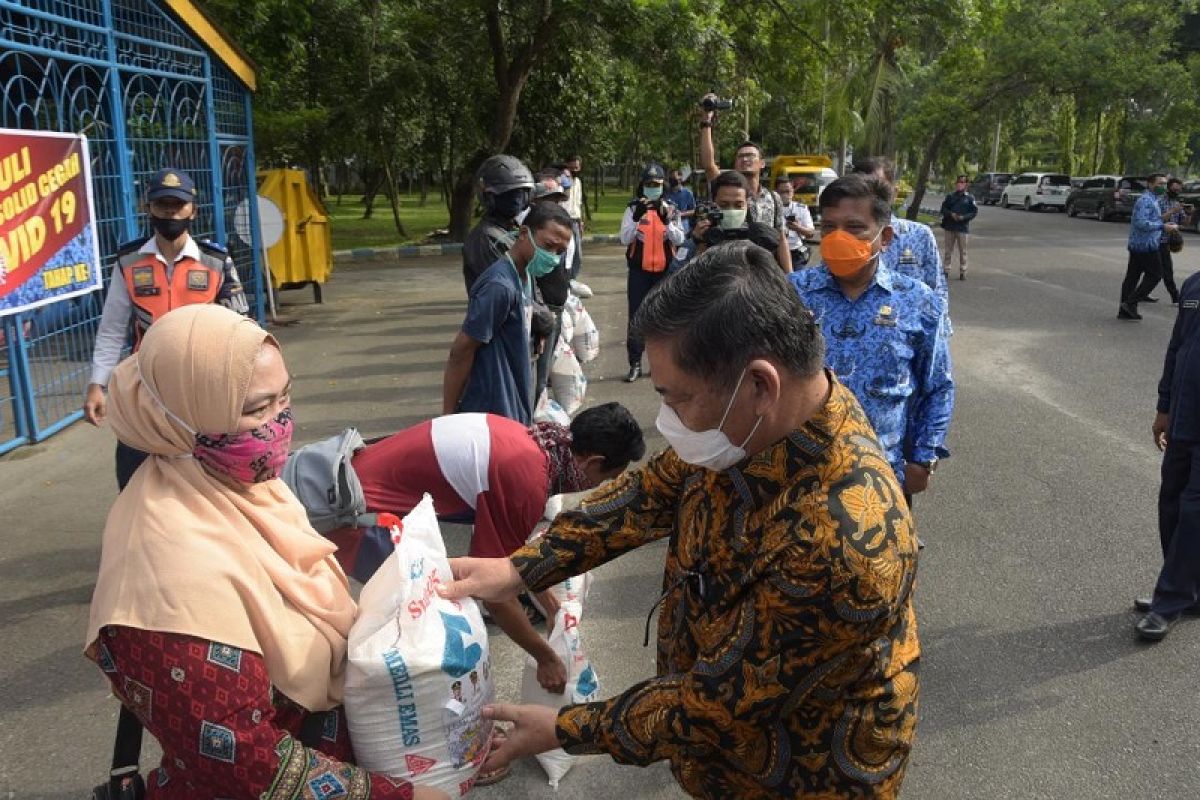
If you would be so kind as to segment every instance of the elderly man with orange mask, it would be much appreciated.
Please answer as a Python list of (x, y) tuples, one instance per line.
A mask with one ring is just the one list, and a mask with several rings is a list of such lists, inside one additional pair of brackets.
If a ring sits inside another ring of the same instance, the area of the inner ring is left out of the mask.
[(890, 270), (879, 256), (893, 243), (889, 187), (876, 180), (853, 174), (829, 184), (821, 195), (821, 265), (788, 276), (821, 327), (827, 341), (827, 362), (844, 384), (853, 391), (872, 424), (908, 499), (927, 488), (940, 458), (950, 455), (944, 446), (954, 400), (944, 301), (922, 282)]

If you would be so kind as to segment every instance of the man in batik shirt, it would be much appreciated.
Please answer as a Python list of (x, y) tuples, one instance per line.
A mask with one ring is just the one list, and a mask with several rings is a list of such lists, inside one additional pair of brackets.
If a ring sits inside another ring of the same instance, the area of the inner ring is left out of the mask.
[(637, 314), (656, 389), (664, 400), (657, 426), (672, 447), (588, 498), (579, 512), (560, 515), (542, 540), (507, 559), (457, 559), (452, 564), (457, 581), (443, 590), (450, 596), (506, 597), (521, 587), (544, 588), (652, 541), (669, 538), (658, 626), (658, 675), (607, 701), (553, 708), (496, 705), (485, 713), (516, 724), (489, 759), (489, 770), (520, 756), (562, 746), (570, 753), (609, 753), (618, 763), (642, 765), (667, 759), (680, 785), (696, 798), (896, 798), (916, 726), (918, 641), (912, 601), (917, 545), (900, 486), (855, 398), (824, 366), (822, 333), (767, 252), (742, 242), (710, 250), (660, 286)]

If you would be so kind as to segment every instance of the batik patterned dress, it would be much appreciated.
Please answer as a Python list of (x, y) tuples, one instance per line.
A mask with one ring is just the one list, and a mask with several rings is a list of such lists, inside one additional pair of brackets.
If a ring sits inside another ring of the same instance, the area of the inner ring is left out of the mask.
[(607, 753), (620, 763), (643, 765), (666, 759), (684, 790), (699, 798), (895, 798), (901, 784), (917, 720), (919, 646), (912, 602), (917, 550), (911, 520), (898, 483), (853, 395), (835, 380), (829, 401), (814, 419), (739, 467), (718, 473), (686, 465), (670, 449), (590, 497), (579, 512), (561, 515), (541, 541), (512, 556), (529, 589), (543, 589), (649, 542), (669, 537), (658, 631), (658, 675), (607, 701), (565, 707), (558, 716), (557, 738), (570, 753)]
[(329, 798), (411, 800), (414, 791), (407, 781), (370, 773), (356, 766), (341, 707), (325, 715), (318, 747), (306, 747), (298, 738), (309, 712), (273, 690), (264, 660), (256, 653), (194, 637), (118, 626), (105, 626), (91, 652), (121, 702), (131, 709), (161, 746), (163, 756), (159, 766), (147, 775), (147, 797), (153, 800), (201, 800), (250, 797), (262, 800), (325, 800)]

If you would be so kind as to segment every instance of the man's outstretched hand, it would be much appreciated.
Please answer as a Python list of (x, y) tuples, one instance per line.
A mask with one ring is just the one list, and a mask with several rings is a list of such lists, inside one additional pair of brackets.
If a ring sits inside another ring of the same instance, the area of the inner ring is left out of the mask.
[(488, 602), (497, 603), (513, 599), (523, 587), (523, 582), (515, 567), (508, 558), (482, 558), (466, 557), (449, 560), (454, 581), (438, 586), (438, 593), (445, 599), (461, 599), (469, 596)]

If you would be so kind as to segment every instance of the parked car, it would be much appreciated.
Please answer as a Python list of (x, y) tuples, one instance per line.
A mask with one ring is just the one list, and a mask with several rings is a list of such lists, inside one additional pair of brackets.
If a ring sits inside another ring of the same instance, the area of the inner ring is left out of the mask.
[(1075, 190), (1068, 196), (1066, 208), (1068, 215), (1093, 214), (1101, 221), (1131, 216), (1133, 207), (1137, 197), (1145, 191), (1145, 178), (1138, 176), (1097, 175), (1087, 179), (1081, 187)]
[(994, 205), (1000, 200), (1003, 190), (1011, 181), (1013, 176), (1009, 173), (983, 172), (973, 180), (968, 190), (978, 203), (989, 205)]
[(1040, 210), (1046, 207), (1064, 208), (1070, 190), (1071, 180), (1069, 175), (1058, 173), (1026, 172), (1018, 175), (1011, 181), (1002, 193), (1000, 204), (1006, 208), (1012, 205), (1020, 205), (1026, 210)]
[(1179, 199), (1185, 206), (1190, 206), (1192, 210), (1182, 226), (1185, 230), (1200, 231), (1200, 185), (1200, 181), (1189, 181), (1184, 183)]

